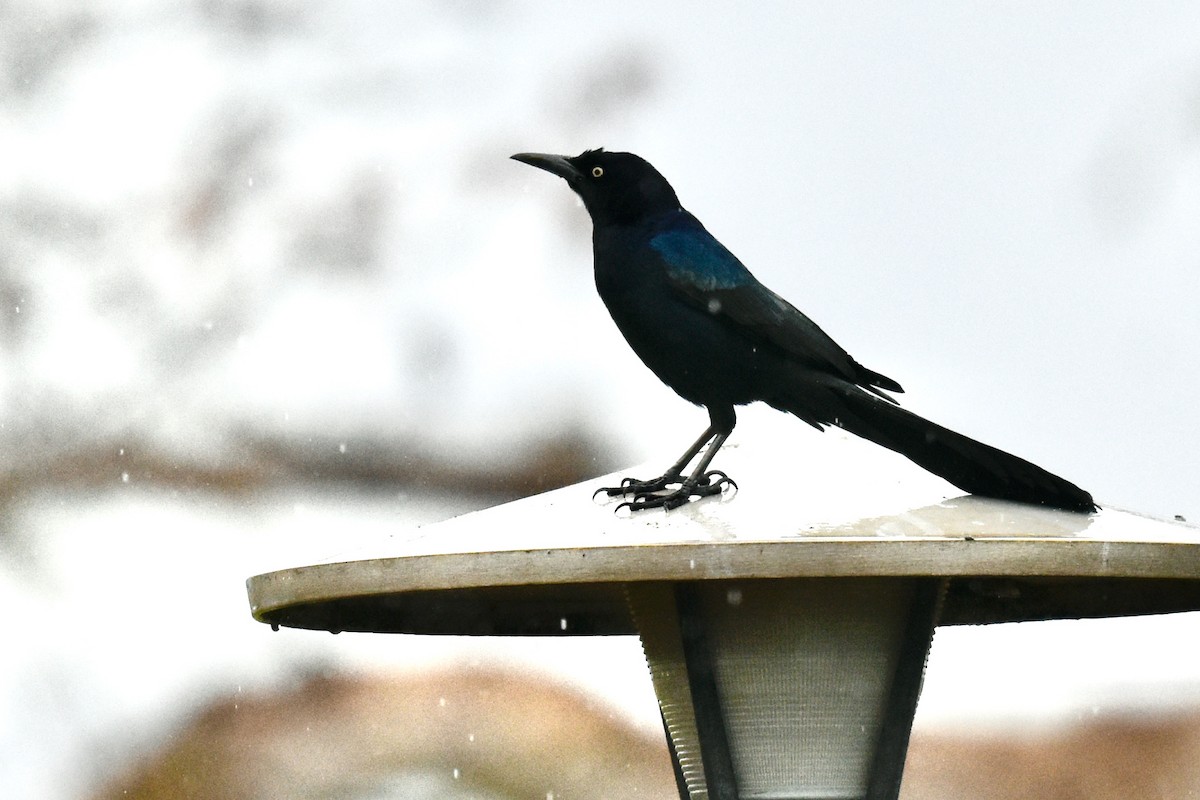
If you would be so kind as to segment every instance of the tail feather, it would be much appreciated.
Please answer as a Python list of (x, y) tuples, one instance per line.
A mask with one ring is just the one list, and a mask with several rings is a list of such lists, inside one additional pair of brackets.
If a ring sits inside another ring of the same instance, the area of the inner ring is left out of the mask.
[(903, 455), (925, 469), (945, 479), (966, 492), (996, 498), (1043, 505), (1066, 510), (1088, 512), (1097, 510), (1092, 498), (1088, 492), (1030, 462), (952, 431), (865, 392), (853, 389), (846, 392), (844, 409), (834, 421), (835, 425)]

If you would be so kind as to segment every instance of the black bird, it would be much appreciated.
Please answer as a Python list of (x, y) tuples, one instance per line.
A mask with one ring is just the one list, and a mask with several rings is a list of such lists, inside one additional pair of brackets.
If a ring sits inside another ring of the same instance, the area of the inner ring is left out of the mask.
[[(637, 155), (598, 149), (574, 157), (520, 152), (514, 159), (562, 177), (581, 198), (593, 222), (594, 273), (597, 291), (631, 348), (658, 377), (684, 399), (707, 408), (711, 423), (701, 436), (661, 477), (650, 480), (627, 479), (600, 492), (633, 498), (622, 505), (635, 509), (679, 507), (695, 497), (720, 493), (734, 483), (722, 472), (707, 467), (736, 424), (735, 406), (761, 401), (796, 416), (820, 430), (831, 424), (897, 452), (969, 493), (1083, 512), (1097, 510), (1089, 493), (1032, 463), (939, 426), (899, 407), (885, 392), (903, 392), (899, 383), (858, 363), (809, 318), (764, 285), (690, 213), (682, 207), (671, 185), (653, 166)], [(707, 443), (708, 449), (685, 479), (684, 470)]]

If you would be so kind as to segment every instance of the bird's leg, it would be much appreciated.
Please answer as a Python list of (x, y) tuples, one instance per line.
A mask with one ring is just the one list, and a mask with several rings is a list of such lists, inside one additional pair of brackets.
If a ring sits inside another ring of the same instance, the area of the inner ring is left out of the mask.
[(709, 465), (729, 435), (728, 433), (717, 433), (705, 453), (691, 474), (681, 482), (679, 489), (663, 494), (652, 492), (635, 492), (632, 499), (619, 504), (617, 510), (626, 507), (633, 511), (655, 508), (669, 510), (681, 506), (691, 501), (693, 497), (703, 497), (721, 493), (727, 486), (731, 486), (736, 490), (737, 484), (720, 470), (707, 471)]
[(603, 493), (610, 497), (631, 495), (635, 497), (654, 493), (662, 490), (673, 484), (681, 484), (683, 480), (683, 470), (703, 447), (718, 433), (711, 424), (705, 431), (671, 467), (660, 477), (649, 480), (626, 477), (622, 479), (619, 486), (601, 488), (594, 493), (593, 497)]

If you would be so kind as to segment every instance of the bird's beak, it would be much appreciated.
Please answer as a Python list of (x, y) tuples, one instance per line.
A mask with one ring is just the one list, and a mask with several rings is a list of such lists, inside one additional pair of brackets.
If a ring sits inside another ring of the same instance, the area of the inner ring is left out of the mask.
[(563, 156), (559, 155), (535, 153), (519, 153), (511, 156), (511, 158), (518, 161), (552, 173), (566, 179), (570, 184), (583, 177), (582, 173)]

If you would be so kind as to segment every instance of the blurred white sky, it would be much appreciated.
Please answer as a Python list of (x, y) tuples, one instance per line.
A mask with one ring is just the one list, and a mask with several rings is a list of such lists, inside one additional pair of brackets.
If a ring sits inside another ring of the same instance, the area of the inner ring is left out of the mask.
[[(3, 313), (25, 333), (0, 393), (14, 427), (43, 400), (65, 401), (102, 428), (153, 427), (194, 444), (227, 421), (320, 428), (366, 425), (414, 432), (479, 456), (532, 435), (552, 420), (585, 424), (621, 442), (633, 461), (676, 449), (702, 422), (627, 354), (591, 289), (585, 216), (562, 184), (505, 159), (518, 148), (571, 152), (598, 145), (641, 152), (666, 173), (687, 205), (767, 283), (810, 314), (861, 361), (903, 382), (907, 407), (1061, 472), (1108, 503), (1161, 514), (1200, 515), (1200, 431), (1189, 403), (1200, 382), (1193, 294), (1200, 205), (1200, 12), (1191, 4), (756, 5), (726, 16), (667, 4), (557, 5), (553, 12), (528, 4), (261, 6), (229, 3), (166, 14), (153, 4), (95, 8), (75, 54), (0, 122), (0, 143), (11, 158), (0, 199), (61, 207), (57, 240), (51, 216), (8, 267), (20, 280)], [(372, 249), (369, 268), (355, 279), (314, 269), (322, 236), (353, 239), (356, 223)], [(203, 190), (220, 195), (228, 207), (199, 242), (185, 234)], [(660, 427), (623, 433), (617, 421), (633, 408), (666, 418)], [(384, 197), (376, 222), (353, 216), (354, 192)], [(243, 158), (226, 158), (242, 130), (269, 132)], [(36, 6), (19, 35), (66, 14)], [(99, 231), (70, 230), (74, 213)], [(182, 344), (200, 354), (182, 370)]]
[[(555, 426), (583, 426), (619, 446), (630, 462), (667, 461), (704, 425), (626, 351), (591, 287), (587, 217), (562, 183), (506, 159), (522, 149), (575, 153), (587, 147), (634, 150), (662, 169), (685, 204), (767, 284), (808, 313), (865, 364), (905, 385), (909, 409), (1030, 459), (1090, 489), (1101, 503), (1200, 520), (1200, 8), (1194, 2), (745, 4), (726, 11), (678, 3), (19, 4), (4, 10), (5, 113), (0, 115), (0, 446), (27, 457), (28, 433), (82, 430), (82, 436), (149, 432), (189, 452), (222, 452), (231, 429), (416, 435), (477, 460)], [(144, 497), (38, 498), (11, 542), (42, 536), (30, 561), (8, 553), (0, 586), (31, 623), (1, 673), (6, 713), (0, 719), (37, 720), (55, 729), (0, 785), (52, 786), (57, 767), (131, 711), (246, 682), (288, 661), (278, 636), (324, 658), (386, 662), (392, 643), (305, 635), (271, 636), (233, 607), (244, 601), (238, 581), (272, 552), (291, 565), (294, 498), (260, 498), (258, 511), (217, 510), (203, 497), (146, 509)], [(943, 707), (1044, 708), (1076, 687), (1163, 686), (1200, 679), (1178, 632), (1196, 630), (1191, 618), (940, 633), (925, 697)], [(145, 628), (139, 572), (159, 558), (189, 558), (197, 565), (163, 673), (131, 682), (126, 661), (95, 655), (100, 614), (112, 654), (158, 642)], [(429, 517), (373, 502), (316, 501), (331, 530), (335, 508), (357, 518), (344, 526), (366, 537), (390, 525)], [(779, 463), (804, 456), (805, 426), (779, 416)], [(1032, 653), (1045, 662), (1038, 684), (1000, 683), (1005, 667)], [(986, 697), (953, 689), (947, 676), (996, 677)], [(205, 611), (223, 605), (239, 653), (213, 651), (230, 637)], [(0, 722), (0, 749), (20, 750), (29, 738)], [(1102, 657), (1097, 643), (1122, 639), (1127, 659)]]

